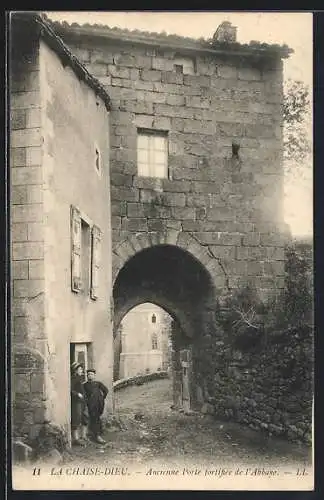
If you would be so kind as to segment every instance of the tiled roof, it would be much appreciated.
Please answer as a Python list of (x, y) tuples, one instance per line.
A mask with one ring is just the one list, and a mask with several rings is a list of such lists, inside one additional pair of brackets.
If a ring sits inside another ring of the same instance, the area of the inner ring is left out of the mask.
[(244, 44), (236, 42), (232, 43), (218, 42), (212, 39), (183, 37), (175, 34), (168, 34), (165, 32), (160, 33), (135, 30), (122, 29), (117, 27), (111, 27), (101, 24), (88, 24), (68, 23), (65, 21), (51, 21), (54, 28), (60, 33), (68, 33), (81, 35), (96, 36), (132, 42), (144, 43), (163, 46), (176, 47), (201, 51), (224, 52), (235, 52), (253, 55), (254, 54), (258, 56), (276, 54), (283, 58), (289, 57), (293, 50), (286, 45), (270, 44), (254, 41)]
[(110, 98), (105, 89), (97, 79), (91, 75), (70, 50), (53, 28), (53, 23), (51, 23), (45, 15), (35, 12), (13, 12), (11, 19), (12, 23), (16, 21), (32, 25), (36, 29), (39, 36), (43, 37), (48, 45), (54, 50), (63, 62), (71, 67), (80, 80), (84, 81), (104, 102), (107, 110), (110, 110)]

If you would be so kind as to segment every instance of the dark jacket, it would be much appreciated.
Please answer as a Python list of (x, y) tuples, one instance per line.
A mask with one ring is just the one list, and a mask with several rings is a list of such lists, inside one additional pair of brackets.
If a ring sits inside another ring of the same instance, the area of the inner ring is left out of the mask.
[(104, 384), (99, 381), (89, 381), (84, 384), (84, 390), (86, 395), (86, 399), (89, 413), (89, 415), (101, 415), (104, 409), (105, 399), (108, 393), (108, 389)]
[[(71, 423), (72, 427), (78, 427), (81, 423), (85, 424), (84, 417), (84, 411), (86, 407), (85, 404), (85, 394), (83, 381), (82, 377), (74, 373), (71, 377)], [(80, 398), (80, 394), (82, 395), (84, 399)]]

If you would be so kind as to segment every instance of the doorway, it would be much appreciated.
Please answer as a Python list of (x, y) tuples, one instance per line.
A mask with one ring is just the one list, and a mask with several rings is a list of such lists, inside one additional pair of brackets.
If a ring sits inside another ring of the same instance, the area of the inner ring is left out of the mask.
[(70, 343), (70, 366), (74, 362), (80, 363), (84, 370), (84, 377), (86, 377), (86, 372), (88, 368), (92, 365), (92, 351), (90, 343)]
[[(92, 343), (85, 343), (79, 342), (77, 343), (70, 343), (70, 365), (75, 362), (79, 363), (83, 368), (83, 374), (82, 381), (83, 383), (87, 381), (87, 371), (92, 365)], [(76, 421), (79, 418), (75, 416), (75, 405), (72, 404), (72, 393), (70, 392), (71, 403), (70, 408), (70, 416), (71, 428), (74, 421), (77, 426)], [(72, 373), (70, 370), (70, 390), (71, 392), (72, 379)], [(72, 436), (73, 429), (72, 427), (71, 432)]]

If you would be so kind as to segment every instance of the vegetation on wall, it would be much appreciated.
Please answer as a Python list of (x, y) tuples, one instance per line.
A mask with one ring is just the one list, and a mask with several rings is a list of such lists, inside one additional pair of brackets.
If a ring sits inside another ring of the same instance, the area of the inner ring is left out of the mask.
[(312, 146), (311, 145), (312, 136), (311, 129), (311, 119), (310, 92), (308, 86), (301, 81), (288, 79), (284, 84), (283, 118), (284, 124), (284, 155), (285, 165), (287, 169), (293, 168), (299, 172), (302, 168), (309, 167), (311, 163)]
[(234, 290), (217, 304), (216, 316), (219, 324), (228, 338), (234, 346), (252, 348), (262, 341), (269, 339), (273, 335), (278, 337), (278, 331), (290, 330), (304, 325), (310, 327), (312, 326), (312, 312), (313, 298), (311, 274), (311, 261), (292, 243), (286, 247), (285, 278), (285, 288), (275, 297), (265, 303), (260, 299), (257, 289), (250, 285), (243, 288)]
[(250, 286), (238, 290), (234, 290), (217, 304), (216, 317), (217, 328), (212, 328), (200, 341), (195, 361), (200, 375), (199, 382), (204, 389), (205, 400), (209, 401), (212, 412), (219, 418), (233, 419), (256, 429), (263, 429), (270, 433), (296, 441), (311, 442), (313, 375), (313, 342), (312, 311), (311, 262), (297, 246), (291, 244), (286, 250), (286, 288), (268, 303), (263, 303), (258, 296), (257, 290)]

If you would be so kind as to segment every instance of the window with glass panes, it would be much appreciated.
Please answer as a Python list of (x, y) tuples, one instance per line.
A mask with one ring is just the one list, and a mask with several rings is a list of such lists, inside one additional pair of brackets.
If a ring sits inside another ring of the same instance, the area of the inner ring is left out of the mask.
[(161, 178), (168, 178), (168, 142), (167, 133), (144, 130), (138, 130), (137, 143), (137, 152), (138, 174), (139, 176)]

